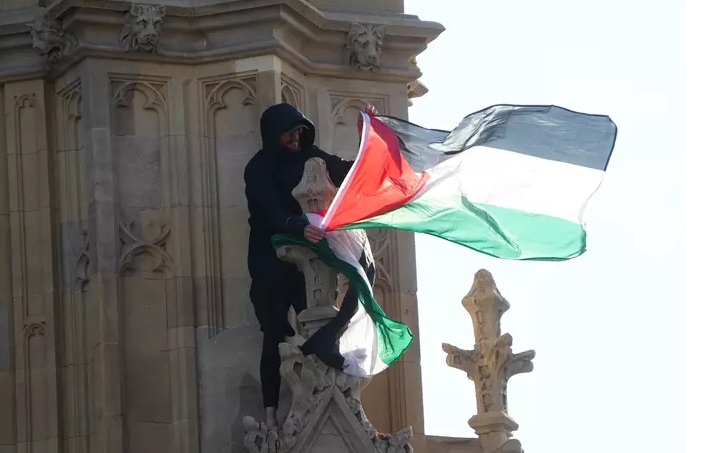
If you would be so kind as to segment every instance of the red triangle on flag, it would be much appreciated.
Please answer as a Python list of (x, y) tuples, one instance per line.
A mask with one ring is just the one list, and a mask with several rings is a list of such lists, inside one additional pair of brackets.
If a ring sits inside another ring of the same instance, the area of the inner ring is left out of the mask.
[(323, 222), (323, 226), (328, 232), (352, 223), (364, 220), (392, 211), (410, 201), (421, 189), (429, 178), (427, 173), (418, 174), (414, 171), (401, 153), (398, 137), (384, 122), (377, 118), (361, 113), (363, 120), (362, 138), (359, 153), (355, 162), (332, 203)]

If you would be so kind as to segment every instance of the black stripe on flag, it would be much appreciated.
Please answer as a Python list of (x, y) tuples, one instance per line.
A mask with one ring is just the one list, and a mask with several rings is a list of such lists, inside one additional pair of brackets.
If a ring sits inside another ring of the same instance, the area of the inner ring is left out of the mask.
[(451, 131), (427, 129), (398, 118), (383, 116), (378, 117), (396, 133), (403, 154), (415, 172), (424, 171), (455, 155), (476, 146), (490, 147), (546, 159), (606, 171), (614, 147), (618, 129), (609, 116), (580, 113), (556, 106), (526, 106), (505, 104), (489, 107), (465, 117), (460, 124)]

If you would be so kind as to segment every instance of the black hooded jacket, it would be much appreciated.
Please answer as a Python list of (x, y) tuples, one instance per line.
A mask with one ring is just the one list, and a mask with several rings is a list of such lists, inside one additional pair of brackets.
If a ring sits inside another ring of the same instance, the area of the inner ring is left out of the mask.
[[(313, 144), (315, 139), (315, 126), (293, 105), (283, 103), (270, 107), (261, 115), (260, 126), (263, 148), (254, 155), (245, 168), (245, 191), (250, 215), (249, 219), (250, 229), (248, 261), (250, 272), (270, 272), (278, 260), (270, 240), (273, 234), (286, 233), (301, 236), (306, 223), (298, 217), (303, 212), (291, 193), (294, 187), (298, 185), (303, 175), (305, 162), (312, 157), (322, 158), (326, 163), (332, 181), (338, 188), (343, 181), (353, 162), (344, 160), (321, 150)], [(297, 126), (305, 126), (300, 136), (300, 151), (294, 152), (280, 147), (279, 142), (281, 134)]]

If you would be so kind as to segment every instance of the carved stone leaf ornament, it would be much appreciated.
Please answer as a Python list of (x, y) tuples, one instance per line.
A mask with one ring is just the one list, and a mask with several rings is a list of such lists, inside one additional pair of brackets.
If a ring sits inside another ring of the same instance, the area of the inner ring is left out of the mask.
[(371, 24), (366, 24), (352, 23), (348, 32), (344, 48), (345, 58), (348, 65), (361, 71), (374, 72), (380, 70), (380, 60), (385, 34), (385, 27)]
[(64, 31), (61, 23), (45, 11), (37, 17), (34, 23), (29, 25), (32, 44), (46, 60), (47, 66), (51, 66), (72, 55), (78, 50), (78, 40), (72, 33)]
[(135, 52), (161, 54), (160, 40), (161, 28), (166, 12), (165, 6), (156, 5), (136, 4), (133, 3), (129, 11), (125, 14), (127, 21), (122, 30), (120, 36), (120, 42), (124, 50), (130, 52)]

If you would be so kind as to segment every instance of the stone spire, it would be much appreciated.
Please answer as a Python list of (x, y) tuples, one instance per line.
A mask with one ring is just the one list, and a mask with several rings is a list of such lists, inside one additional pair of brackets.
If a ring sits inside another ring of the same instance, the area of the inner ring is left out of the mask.
[(509, 303), (500, 293), (491, 274), (485, 270), (479, 270), (476, 274), (472, 288), (462, 301), (462, 305), (470, 313), (473, 323), (475, 342), (473, 350), (464, 350), (449, 344), (442, 344), (443, 349), (447, 354), (447, 365), (465, 371), (475, 385), (478, 413), (469, 420), (469, 424), (478, 435), (482, 453), (519, 453), (523, 451), (519, 441), (511, 438), (518, 425), (508, 414), (507, 393), (507, 382), (514, 375), (533, 371), (534, 350), (513, 354), (512, 349), (512, 338), (510, 334), (501, 334), (500, 320), (502, 316), (510, 307)]
[[(366, 453), (370, 452), (387, 453), (409, 453), (414, 451), (409, 443), (413, 433), (410, 427), (392, 435), (380, 435), (367, 418), (361, 404), (361, 393), (372, 379), (352, 376), (328, 367), (314, 355), (304, 356), (297, 345), (282, 342), (279, 346), (282, 361), (280, 369), (282, 380), (291, 388), (293, 397), (291, 407), (279, 431), (268, 430), (266, 425), (249, 416), (244, 417), (245, 436), (244, 443), (248, 453)], [(306, 285), (307, 308), (298, 315), (302, 337), (306, 339), (336, 315), (337, 272), (322, 262), (309, 248), (301, 246), (286, 246), (276, 250), (279, 257), (296, 265), (304, 274)], [(307, 160), (301, 183), (292, 191), (293, 195), (306, 213), (315, 212), (328, 208), (335, 194), (336, 190), (329, 177), (324, 160), (317, 158)]]

